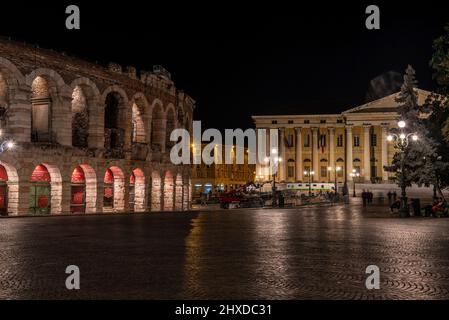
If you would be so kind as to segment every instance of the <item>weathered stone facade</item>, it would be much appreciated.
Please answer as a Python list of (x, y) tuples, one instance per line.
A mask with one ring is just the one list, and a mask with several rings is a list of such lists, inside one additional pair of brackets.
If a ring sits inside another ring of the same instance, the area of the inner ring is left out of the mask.
[(0, 206), (4, 206), (3, 214), (22, 215), (32, 212), (57, 214), (75, 212), (118, 212), (139, 211), (186, 210), (190, 208), (191, 187), (189, 166), (175, 166), (170, 161), (170, 132), (176, 128), (185, 128), (191, 131), (194, 100), (176, 88), (168, 73), (161, 67), (154, 68), (153, 72), (141, 71), (139, 77), (135, 68), (127, 67), (124, 72), (118, 64), (112, 64), (107, 68), (51, 51), (0, 39), (0, 112), (2, 135), (14, 140), (15, 147), (0, 155), (0, 168), (4, 173), (0, 179)]

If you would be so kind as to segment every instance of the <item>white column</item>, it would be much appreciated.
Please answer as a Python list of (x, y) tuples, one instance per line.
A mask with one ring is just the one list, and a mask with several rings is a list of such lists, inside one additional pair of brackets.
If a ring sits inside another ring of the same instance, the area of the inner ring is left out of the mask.
[(333, 167), (332, 168), (332, 169), (329, 174), (330, 174), (330, 181), (334, 181), (335, 180), (336, 166), (335, 159), (335, 155), (334, 136), (334, 128), (329, 128), (329, 166)]
[(351, 172), (352, 174), (353, 164), (353, 157), (352, 148), (353, 142), (352, 131), (352, 127), (348, 126), (347, 128), (346, 126), (346, 142), (345, 140), (346, 146), (346, 160), (345, 158), (346, 166), (346, 173), (347, 179), (348, 181), (352, 181)]
[(296, 139), (295, 143), (296, 151), (295, 161), (296, 181), (301, 181), (303, 180), (302, 175), (303, 175), (302, 164), (302, 155), (301, 151), (302, 145), (301, 132), (301, 128), (299, 127), (295, 129), (296, 135)]
[[(263, 162), (261, 162), (258, 155), (259, 153), (259, 128), (256, 127), (256, 174), (255, 179), (257, 182), (261, 180), (260, 176), (264, 173), (262, 173), (262, 168)], [(214, 151), (215, 157), (215, 161), (217, 158), (217, 152), (216, 147)]]
[(388, 178), (388, 173), (384, 170), (384, 166), (388, 166), (388, 143), (387, 141), (388, 129), (386, 126), (382, 126), (381, 129), (381, 151), (382, 175), (382, 180), (387, 182)]
[(370, 130), (371, 126), (369, 125), (365, 125), (367, 126), (363, 126), (364, 132), (364, 160), (363, 158), (364, 164), (364, 172), (363, 174), (365, 182), (370, 182), (371, 173), (370, 162), (371, 164), (370, 157)]
[(279, 180), (281, 181), (285, 181), (286, 179), (286, 166), (287, 162), (285, 148), (286, 150), (285, 143), (285, 128), (280, 128), (279, 143), (279, 155), (282, 159), (282, 162), (279, 163)]
[(312, 158), (313, 170), (315, 173), (313, 177), (313, 180), (315, 181), (319, 180), (316, 178), (319, 177), (319, 168), (318, 149), (318, 128), (312, 128)]
[[(270, 157), (271, 152), (270, 133), (270, 128), (266, 128), (266, 156), (269, 157)], [(265, 179), (266, 181), (271, 180), (271, 174), (272, 174), (270, 169), (271, 167), (269, 162), (267, 163), (265, 163), (264, 170)]]

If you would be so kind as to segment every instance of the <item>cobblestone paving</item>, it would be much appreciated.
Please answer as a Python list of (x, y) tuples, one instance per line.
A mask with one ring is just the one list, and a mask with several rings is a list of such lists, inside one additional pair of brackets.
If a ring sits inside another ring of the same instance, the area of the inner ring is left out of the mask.
[[(250, 209), (138, 215), (90, 216), (0, 219), (0, 298), (7, 299), (222, 299), (449, 299), (449, 219), (423, 218), (400, 219), (390, 216), (383, 207), (362, 208), (357, 205), (351, 207), (333, 206), (296, 209)], [(81, 273), (81, 290), (65, 290), (65, 267), (72, 264), (79, 266)], [(365, 288), (365, 268), (372, 264), (379, 266), (381, 273), (381, 290), (369, 290)]]

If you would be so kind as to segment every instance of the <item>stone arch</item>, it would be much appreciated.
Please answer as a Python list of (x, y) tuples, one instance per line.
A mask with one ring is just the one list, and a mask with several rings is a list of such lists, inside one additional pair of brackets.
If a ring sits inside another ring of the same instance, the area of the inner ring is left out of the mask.
[(151, 112), (151, 129), (150, 136), (151, 146), (154, 151), (163, 151), (165, 146), (165, 117), (162, 104), (156, 98), (152, 105)]
[(174, 191), (175, 193), (174, 186), (174, 177), (171, 171), (167, 170), (164, 175), (164, 190), (163, 194), (164, 198), (163, 205), (164, 203), (163, 211), (173, 211), (174, 207)]
[[(71, 182), (71, 212), (96, 213), (97, 191), (97, 177), (94, 169), (88, 164), (81, 164), (72, 169)], [(83, 210), (76, 210), (81, 209)]]
[(154, 170), (153, 169), (151, 176), (151, 185), (152, 183), (151, 192), (151, 211), (160, 211), (162, 210), (161, 205), (162, 188), (160, 171)]
[(47, 79), (52, 79), (52, 84), (56, 89), (58, 93), (63, 94), (69, 95), (70, 91), (61, 75), (55, 71), (47, 68), (39, 68), (26, 75), (26, 82), (30, 87), (35, 78), (39, 76), (43, 77)]
[(30, 211), (33, 213), (44, 214), (48, 213), (57, 214), (62, 212), (62, 177), (59, 168), (54, 165), (46, 163), (41, 163), (36, 166), (33, 171), (30, 178)]
[(117, 166), (111, 166), (106, 170), (104, 178), (104, 188), (103, 211), (106, 212), (115, 212), (124, 211), (125, 205), (125, 177), (122, 169)]
[(7, 59), (0, 57), (0, 72), (8, 79), (8, 83), (12, 88), (10, 89), (15, 89), (15, 87), (26, 84), (26, 79), (22, 73), (20, 71), (12, 62)]
[(74, 79), (70, 86), (72, 90), (71, 110), (72, 112), (72, 146), (84, 148), (93, 148), (101, 145), (98, 141), (102, 141), (98, 124), (101, 123), (100, 116), (99, 103), (101, 95), (95, 83), (89, 79), (84, 77)]
[(176, 175), (175, 184), (175, 203), (174, 205), (175, 211), (182, 211), (183, 209), (183, 177), (181, 173), (179, 173)]
[(29, 90), (25, 82), (25, 78), (15, 65), (5, 58), (0, 57), (0, 128), (8, 132), (6, 133), (12, 135), (16, 141), (24, 141), (28, 142), (30, 138), (29, 129), (30, 131), (30, 125), (26, 121), (29, 114), (29, 107), (23, 102), (22, 95), (29, 95)]
[(17, 214), (19, 205), (19, 179), (18, 174), (16, 168), (8, 163), (4, 162), (0, 160), (0, 215)]
[(148, 111), (149, 107), (148, 102), (144, 94), (139, 92), (134, 95), (132, 101), (133, 101), (132, 108), (132, 143), (147, 143), (147, 136), (146, 132), (147, 132), (146, 124), (148, 120)]
[(175, 142), (171, 141), (170, 140), (170, 136), (173, 130), (175, 130), (177, 121), (176, 120), (176, 112), (174, 107), (173, 104), (169, 104), (167, 107), (165, 115), (166, 126), (165, 131), (165, 146), (166, 150), (168, 150), (173, 146)]
[(70, 87), (66, 85), (63, 79), (58, 73), (53, 70), (44, 68), (40, 68), (35, 70), (26, 76), (26, 82), (31, 88), (31, 140), (35, 142), (50, 143), (57, 142), (63, 145), (71, 145), (71, 122), (65, 120), (71, 117), (70, 102), (71, 100), (71, 92)]
[(135, 168), (132, 172), (130, 178), (130, 200), (129, 198), (130, 205), (130, 209), (136, 212), (145, 212), (145, 195), (146, 191), (145, 186), (145, 176), (143, 172), (140, 168)]
[(122, 151), (125, 144), (125, 137), (127, 125), (128, 114), (128, 99), (125, 92), (122, 89), (118, 90), (112, 90), (114, 86), (103, 93), (104, 109), (104, 125), (105, 141), (104, 145), (105, 149)]

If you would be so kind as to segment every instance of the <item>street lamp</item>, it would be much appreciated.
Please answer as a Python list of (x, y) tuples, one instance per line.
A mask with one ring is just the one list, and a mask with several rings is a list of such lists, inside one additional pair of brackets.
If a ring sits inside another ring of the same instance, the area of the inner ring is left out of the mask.
[(304, 173), (304, 175), (308, 177), (309, 185), (309, 198), (311, 195), (311, 188), (312, 176), (316, 173), (313, 171), (309, 170), (305, 170)]
[(397, 123), (400, 130), (399, 134), (394, 133), (390, 133), (387, 137), (387, 141), (394, 142), (394, 147), (400, 151), (400, 179), (399, 183), (401, 188), (400, 207), (399, 211), (401, 217), (407, 217), (409, 214), (409, 210), (407, 202), (406, 185), (404, 173), (405, 157), (405, 152), (409, 144), (410, 137), (412, 141), (417, 141), (419, 136), (414, 132), (410, 132), (408, 133), (403, 130), (406, 128), (406, 122), (402, 120)]
[(337, 193), (337, 172), (341, 171), (342, 168), (338, 166), (337, 166), (334, 168), (329, 166), (328, 169), (329, 173), (333, 170), (334, 170), (334, 174), (335, 182), (334, 180), (335, 189), (335, 193)]
[[(11, 140), (6, 140), (2, 141), (0, 140), (0, 154), (6, 151), (6, 150), (14, 148), (15, 145), (13, 141)], [(3, 132), (0, 128), (0, 139), (3, 136)]]
[(360, 173), (355, 169), (354, 170), (353, 168), (352, 173), (350, 173), (351, 178), (352, 176), (353, 184), (353, 197), (356, 197), (356, 190), (355, 186), (356, 182), (356, 178), (360, 177)]
[(273, 181), (272, 186), (272, 207), (275, 207), (276, 205), (276, 181), (275, 183), (276, 175), (278, 170), (279, 164), (280, 163), (282, 162), (282, 158), (277, 156), (276, 157), (277, 151), (277, 149), (273, 148), (271, 151), (272, 158), (271, 156), (271, 158), (273, 162), (272, 165), (273, 169), (272, 174)]

